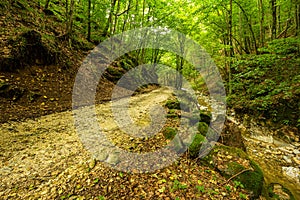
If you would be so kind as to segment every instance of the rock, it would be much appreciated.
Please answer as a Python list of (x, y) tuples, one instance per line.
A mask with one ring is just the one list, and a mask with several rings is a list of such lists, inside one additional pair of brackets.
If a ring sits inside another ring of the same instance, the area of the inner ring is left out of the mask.
[[(252, 193), (251, 198), (255, 199), (259, 197), (262, 191), (263, 186), (264, 178), (263, 174), (259, 166), (253, 161), (249, 157), (245, 152), (238, 148), (229, 147), (227, 146), (223, 146), (219, 145), (214, 147), (212, 151), (205, 157), (203, 158), (201, 162), (206, 165), (210, 167), (216, 168), (220, 171), (221, 175), (222, 175), (228, 179), (236, 176), (232, 180), (238, 181), (242, 183), (246, 189)], [(237, 177), (236, 174), (240, 174)]]
[(292, 160), (298, 165), (300, 165), (300, 157), (296, 156), (297, 157), (293, 157)]
[(200, 148), (201, 150), (202, 142), (203, 142), (205, 138), (204, 136), (200, 134), (196, 134), (193, 141), (189, 147), (188, 150), (189, 148), (189, 154), (191, 158), (197, 158), (199, 154)]
[(291, 164), (292, 162), (291, 158), (287, 156), (283, 156), (283, 160), (284, 159), (286, 163)]
[(259, 135), (257, 136), (250, 136), (253, 138), (257, 140), (261, 141), (265, 143), (273, 143), (274, 141), (273, 137), (271, 136), (267, 136)]
[(282, 167), (282, 170), (284, 174), (294, 181), (298, 182), (298, 183), (300, 182), (299, 177), (300, 179), (300, 170), (299, 168), (291, 167)]
[(212, 118), (212, 116), (210, 112), (204, 111), (201, 110), (200, 113), (200, 121), (203, 122), (204, 122), (209, 125)]
[(292, 151), (294, 152), (293, 153), (296, 155), (300, 154), (300, 151), (297, 149), (296, 149)]
[(286, 200), (295, 199), (290, 191), (286, 188), (285, 189), (282, 185), (275, 183), (273, 183), (268, 186), (268, 194), (267, 194), (270, 199), (277, 199)]
[(283, 152), (288, 154), (292, 154), (293, 152), (292, 151), (287, 149), (283, 147), (282, 147), (278, 148), (278, 149)]
[(169, 140), (172, 140), (177, 133), (178, 131), (175, 129), (171, 127), (166, 127), (164, 131), (163, 132), (164, 137)]
[(119, 153), (120, 152), (112, 152), (112, 154), (111, 152), (106, 160), (107, 163), (111, 165), (115, 165), (119, 163), (120, 162)]
[(201, 135), (206, 135), (207, 131), (208, 131), (208, 127), (207, 123), (203, 122), (199, 122), (198, 125), (198, 130)]

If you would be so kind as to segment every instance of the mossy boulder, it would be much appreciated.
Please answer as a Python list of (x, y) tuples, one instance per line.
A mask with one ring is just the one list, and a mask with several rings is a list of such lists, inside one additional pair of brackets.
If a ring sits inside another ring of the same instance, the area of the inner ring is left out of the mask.
[(166, 107), (170, 109), (175, 109), (180, 110), (180, 102), (177, 100), (168, 100), (165, 104)]
[(167, 118), (179, 118), (180, 116), (180, 111), (179, 111), (175, 109), (169, 109), (168, 113), (167, 114)]
[(212, 114), (210, 112), (206, 111), (200, 110), (200, 121), (203, 122), (204, 122), (209, 125), (212, 118)]
[(198, 125), (198, 130), (201, 135), (206, 135), (206, 134), (208, 130), (208, 124), (204, 122), (199, 122)]
[(205, 137), (204, 136), (200, 134), (196, 134), (194, 138), (192, 143), (191, 144), (188, 149), (189, 155), (192, 158), (197, 158), (199, 154), (199, 152), (201, 148), (202, 144), (205, 139)]
[(258, 198), (262, 192), (264, 177), (262, 172), (259, 166), (253, 161), (249, 157), (245, 152), (237, 148), (220, 145), (215, 147), (207, 156), (202, 159), (202, 163), (214, 168), (218, 170), (221, 174), (223, 176), (234, 181), (238, 181), (243, 185), (245, 189), (251, 192), (251, 198), (254, 199)]
[(295, 200), (295, 198), (292, 193), (288, 189), (277, 183), (271, 183), (267, 188), (266, 194), (265, 194), (269, 200), (280, 200), (278, 199), (285, 200)]
[(169, 127), (167, 127), (163, 132), (164, 137), (169, 140), (172, 140), (177, 133), (177, 130), (173, 128)]

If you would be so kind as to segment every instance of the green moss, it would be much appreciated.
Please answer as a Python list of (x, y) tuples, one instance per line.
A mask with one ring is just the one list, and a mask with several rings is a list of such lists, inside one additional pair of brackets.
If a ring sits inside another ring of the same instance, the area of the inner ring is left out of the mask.
[(175, 109), (179, 110), (180, 108), (180, 102), (177, 100), (168, 100), (165, 104), (166, 107), (170, 109)]
[(169, 140), (172, 140), (177, 133), (177, 130), (173, 128), (169, 127), (167, 127), (163, 132), (164, 137)]
[(193, 140), (193, 141), (189, 147), (189, 154), (191, 158), (197, 158), (201, 147), (202, 145), (203, 140), (204, 142), (205, 137), (200, 134), (196, 134)]
[[(226, 177), (228, 179), (246, 169), (247, 168), (238, 162), (237, 162), (235, 158), (246, 160), (250, 165), (253, 170), (249, 170), (242, 173), (235, 177), (233, 180), (241, 183), (244, 187), (244, 188), (252, 193), (252, 198), (258, 198), (262, 191), (264, 178), (261, 170), (257, 164), (249, 158), (249, 157), (245, 152), (240, 149), (227, 146), (215, 146), (208, 156), (205, 157), (202, 162), (210, 167), (219, 168), (222, 176)], [(218, 163), (218, 160), (222, 159), (222, 163)]]
[(198, 125), (198, 130), (201, 135), (206, 135), (207, 131), (208, 131), (208, 127), (207, 123), (203, 122), (199, 122)]
[[(251, 166), (253, 169), (253, 171), (246, 171), (242, 173), (233, 179), (233, 180), (241, 182), (246, 190), (251, 191), (252, 193), (253, 198), (258, 198), (262, 191), (263, 185), (263, 174), (261, 170), (258, 166), (257, 164), (252, 161), (250, 161)], [(232, 162), (227, 164), (227, 172), (224, 176), (228, 178), (246, 169), (245, 167), (235, 162)]]
[(200, 121), (203, 122), (204, 122), (209, 125), (212, 118), (212, 114), (210, 112), (206, 111), (204, 111), (200, 110)]

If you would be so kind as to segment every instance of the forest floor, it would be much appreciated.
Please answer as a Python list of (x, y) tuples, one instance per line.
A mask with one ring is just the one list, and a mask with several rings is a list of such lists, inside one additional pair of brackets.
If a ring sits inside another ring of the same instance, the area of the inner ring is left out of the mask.
[[(13, 120), (21, 120), (29, 118), (33, 118), (48, 114), (70, 110), (72, 105), (72, 94), (73, 86), (77, 70), (76, 69), (63, 69), (57, 66), (34, 66), (18, 71), (20, 72), (0, 72), (0, 86), (3, 84), (8, 85), (10, 91), (10, 95), (0, 98), (0, 123)], [(110, 97), (114, 84), (107, 80), (103, 79), (98, 85), (97, 98), (97, 102), (101, 102), (110, 100)], [(17, 91), (22, 91), (20, 95)]]
[[(71, 111), (67, 111), (48, 115), (33, 119), (27, 119), (22, 122), (10, 121), (0, 125), (1, 140), (0, 175), (1, 179), (0, 197), (4, 199), (35, 199), (39, 198), (44, 199), (237, 199), (246, 198), (246, 192), (232, 182), (227, 180), (218, 173), (192, 160), (185, 154), (171, 165), (151, 173), (133, 173), (121, 172), (95, 160), (83, 146), (74, 126), (74, 120)], [(101, 125), (105, 125), (107, 134), (112, 137), (112, 141), (119, 147), (132, 152), (152, 151), (168, 143), (160, 132), (151, 139), (132, 141), (130, 137), (121, 137), (121, 131), (115, 128), (113, 116), (110, 110), (111, 102), (96, 105), (98, 119)], [(147, 113), (152, 104), (162, 105), (167, 99), (172, 97), (171, 92), (165, 88), (160, 88), (149, 92), (131, 97), (132, 115), (134, 121), (139, 122), (149, 120)], [(176, 121), (167, 121), (166, 126), (175, 125)]]

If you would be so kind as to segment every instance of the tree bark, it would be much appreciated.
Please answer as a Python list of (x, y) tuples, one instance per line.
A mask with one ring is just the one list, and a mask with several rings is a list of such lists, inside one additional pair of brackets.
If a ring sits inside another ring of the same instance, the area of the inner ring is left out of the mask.
[(264, 13), (263, 0), (258, 0), (258, 4), (260, 15), (260, 46), (263, 47), (264, 45), (265, 36), (264, 23), (264, 15), (265, 15)]
[(297, 5), (296, 3), (295, 8), (295, 22), (296, 28), (295, 35), (298, 36), (300, 35), (300, 5)]
[(91, 41), (91, 3), (92, 5), (91, 0), (88, 0), (88, 27), (87, 40), (90, 41)]
[(46, 0), (45, 6), (44, 10), (47, 10), (49, 6), (50, 0)]
[(271, 34), (271, 38), (274, 39), (276, 38), (276, 34), (277, 32), (276, 28), (277, 24), (277, 11), (276, 4), (276, 0), (271, 0), (272, 16)]
[(66, 32), (66, 38), (67, 40), (70, 39), (71, 33), (72, 35), (73, 27), (73, 18), (74, 10), (75, 0), (71, 0), (69, 9), (68, 9), (69, 11), (67, 19)]
[(253, 41), (252, 41), (254, 46), (254, 50), (255, 54), (258, 54), (257, 48), (257, 44), (255, 34), (252, 27), (250, 20), (249, 20), (246, 12), (239, 2), (235, 1), (233, 1), (240, 9), (242, 12), (244, 16), (250, 31), (251, 35)]
[[(105, 27), (103, 32), (103, 36), (106, 37), (111, 34), (112, 27), (111, 29), (113, 17), (116, 1), (117, 0), (111, 0), (111, 6), (109, 16)], [(110, 34), (109, 32), (110, 29)]]

